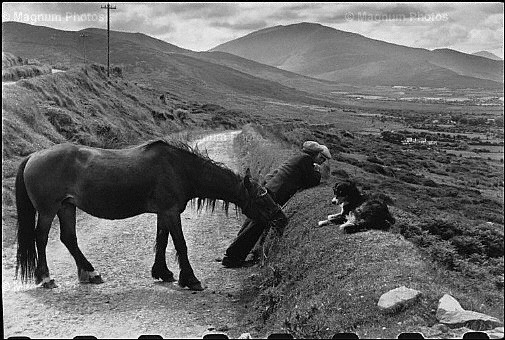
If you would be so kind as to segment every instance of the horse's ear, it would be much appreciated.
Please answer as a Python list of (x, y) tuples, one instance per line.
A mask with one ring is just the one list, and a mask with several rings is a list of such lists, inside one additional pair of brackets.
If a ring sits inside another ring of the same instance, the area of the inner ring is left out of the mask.
[(243, 180), (244, 184), (247, 189), (249, 189), (251, 185), (250, 178), (251, 180), (251, 175), (250, 168), (247, 168), (244, 179)]

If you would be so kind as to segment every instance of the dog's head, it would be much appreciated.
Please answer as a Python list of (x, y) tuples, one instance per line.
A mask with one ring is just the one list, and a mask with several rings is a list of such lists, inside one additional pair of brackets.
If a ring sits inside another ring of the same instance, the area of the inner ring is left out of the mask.
[(334, 198), (332, 199), (332, 203), (338, 205), (349, 203), (354, 197), (359, 197), (360, 193), (355, 183), (350, 181), (345, 181), (347, 182), (336, 183), (333, 188), (334, 194)]

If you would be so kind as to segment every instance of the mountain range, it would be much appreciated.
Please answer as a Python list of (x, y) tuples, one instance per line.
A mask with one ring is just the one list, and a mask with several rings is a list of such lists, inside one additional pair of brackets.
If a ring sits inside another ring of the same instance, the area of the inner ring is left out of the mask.
[(281, 25), (260, 30), (220, 45), (210, 50), (230, 53), (265, 64), (296, 73), (316, 78), (354, 84), (435, 86), (460, 87), (474, 87), (503, 86), (503, 62), (464, 53), (448, 49), (439, 49), (432, 51), (425, 49), (407, 47), (368, 38), (358, 34), (338, 30), (318, 24), (310, 23), (302, 23), (285, 26)]
[[(503, 62), (476, 55), (471, 55), (448, 49), (429, 50), (398, 45), (368, 38), (358, 34), (341, 31), (318, 24), (302, 23), (285, 26), (277, 26), (260, 30), (218, 46), (206, 52), (193, 52), (144, 34), (110, 31), (111, 63), (124, 65), (144, 79), (147, 73), (156, 85), (163, 85), (168, 90), (190, 90), (199, 94), (206, 92), (214, 94), (223, 91), (257, 95), (275, 96), (280, 99), (312, 100), (311, 96), (298, 91), (315, 92), (342, 84), (357, 85), (391, 85), (466, 88), (503, 88)], [(3, 22), (2, 27), (2, 50), (26, 58), (35, 58), (48, 63), (83, 63), (84, 55), (87, 61), (105, 64), (107, 60), (106, 30), (94, 28), (77, 31), (66, 31), (14, 22)]]

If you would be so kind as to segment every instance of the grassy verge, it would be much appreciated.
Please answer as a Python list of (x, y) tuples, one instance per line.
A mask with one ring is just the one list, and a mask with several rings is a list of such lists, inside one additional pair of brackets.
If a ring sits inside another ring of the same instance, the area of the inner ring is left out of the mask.
[(46, 65), (24, 65), (22, 66), (14, 66), (7, 69), (2, 69), (2, 81), (16, 81), (20, 79), (26, 78), (30, 78), (41, 75), (51, 73), (51, 67)]
[[(421, 331), (437, 323), (435, 312), (440, 298), (447, 292), (457, 298), (464, 308), (488, 314), (503, 319), (503, 226), (496, 222), (487, 224), (484, 216), (500, 216), (501, 212), (490, 203), (484, 212), (468, 220), (457, 207), (448, 209), (429, 199), (427, 193), (419, 188), (433, 188), (404, 181), (400, 178), (370, 171), (360, 163), (347, 162), (346, 151), (364, 147), (354, 155), (362, 155), (361, 163), (369, 162), (370, 150), (378, 147), (375, 142), (365, 149), (365, 142), (357, 136), (349, 137), (339, 131), (314, 131), (309, 128), (299, 127), (284, 129), (256, 129), (248, 127), (239, 140), (245, 166), (251, 166), (260, 175), (277, 166), (305, 139), (313, 139), (330, 146), (334, 159), (330, 161), (332, 172), (331, 180), (317, 187), (300, 192), (286, 205), (285, 212), (291, 217), (282, 237), (271, 231), (265, 245), (265, 259), (259, 276), (255, 277), (244, 293), (257, 296), (247, 320), (256, 326), (257, 334), (267, 335), (273, 332), (286, 332), (301, 338), (330, 338), (337, 332), (353, 332), (364, 338), (369, 337), (396, 338), (399, 333)], [(352, 177), (365, 191), (382, 192), (394, 199), (391, 209), (398, 222), (390, 232), (373, 231), (351, 235), (341, 235), (332, 228), (313, 229), (318, 220), (335, 211), (330, 202), (333, 182)], [(377, 309), (378, 298), (389, 290), (403, 285), (423, 292), (422, 298), (411, 307), (391, 315), (384, 314)], [(457, 191), (460, 196), (471, 191)]]

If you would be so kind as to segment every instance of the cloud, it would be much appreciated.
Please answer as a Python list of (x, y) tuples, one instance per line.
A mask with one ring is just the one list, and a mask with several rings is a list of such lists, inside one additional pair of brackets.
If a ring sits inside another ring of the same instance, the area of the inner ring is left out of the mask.
[(415, 41), (415, 45), (422, 47), (429, 48), (450, 47), (454, 45), (468, 40), (469, 36), (469, 32), (467, 28), (459, 24), (450, 24), (440, 27), (434, 26), (430, 28), (422, 34), (420, 38)]
[[(337, 29), (357, 33), (371, 38), (414, 47), (433, 48), (447, 47), (472, 52), (477, 48), (500, 50), (503, 56), (503, 3), (326, 3), (322, 2), (312, 3), (237, 2), (235, 3), (115, 3), (116, 10), (111, 11), (111, 26), (113, 30), (144, 33), (184, 48), (195, 50), (206, 50), (219, 44), (267, 27), (305, 22), (319, 23)], [(64, 30), (78, 30), (90, 27), (106, 28), (106, 10), (100, 8), (105, 3), (2, 3), (3, 21), (17, 13), (27, 14), (20, 20), (27, 23), (46, 26)], [(96, 20), (79, 20), (83, 16), (95, 15)], [(70, 13), (69, 21), (64, 19)], [(27, 22), (24, 18), (35, 19)]]
[(240, 21), (231, 23), (229, 22), (215, 21), (208, 24), (212, 27), (221, 28), (225, 28), (237, 31), (247, 30), (248, 31), (254, 31), (262, 29), (268, 26), (267, 22), (264, 20), (252, 20), (250, 21)]
[(323, 6), (322, 4), (312, 3), (299, 3), (301, 4), (289, 5), (285, 5), (279, 6), (265, 13), (267, 19), (271, 21), (281, 21), (281, 22), (298, 20), (296, 21), (305, 21), (310, 17), (310, 13), (320, 10)]
[(167, 5), (167, 13), (172, 13), (185, 19), (200, 19), (204, 18), (208, 20), (215, 18), (221, 18), (230, 17), (239, 13), (239, 9), (238, 4), (230, 3), (171, 3)]

